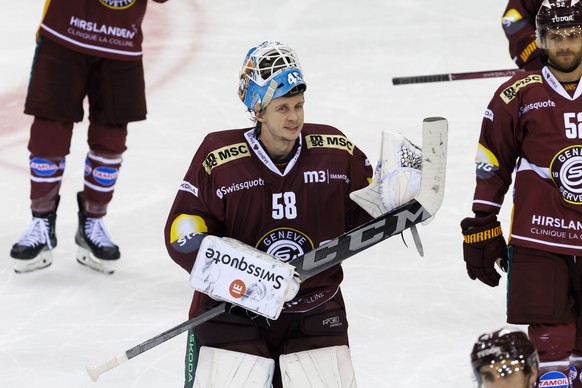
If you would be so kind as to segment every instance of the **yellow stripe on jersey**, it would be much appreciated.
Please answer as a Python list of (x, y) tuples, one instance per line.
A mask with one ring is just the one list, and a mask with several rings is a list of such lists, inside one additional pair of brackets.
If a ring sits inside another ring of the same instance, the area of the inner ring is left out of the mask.
[(210, 175), (212, 170), (217, 167), (221, 165), (240, 158), (245, 157), (249, 157), (250, 155), (249, 149), (246, 143), (242, 142), (240, 143), (232, 144), (218, 149), (211, 152), (207, 155), (204, 161), (203, 166), (206, 172)]
[(316, 134), (308, 135), (305, 137), (308, 149), (315, 148), (331, 148), (343, 150), (347, 151), (351, 155), (353, 155), (354, 148), (355, 148), (352, 142), (344, 136), (338, 135)]

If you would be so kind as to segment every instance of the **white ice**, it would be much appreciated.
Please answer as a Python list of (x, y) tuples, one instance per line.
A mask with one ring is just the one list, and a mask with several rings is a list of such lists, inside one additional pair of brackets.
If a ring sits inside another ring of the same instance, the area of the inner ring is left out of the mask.
[[(87, 121), (76, 126), (61, 193), (62, 199), (57, 218), (58, 243), (50, 269), (19, 276), (13, 272), (9, 249), (30, 222), (27, 140), (31, 118), (21, 113), (35, 44), (34, 35), (42, 13), (43, 0), (0, 1), (1, 70), (0, 77), (0, 245), (5, 257), (0, 263), (0, 387), (58, 387), (182, 387), (185, 333), (132, 359), (104, 374), (96, 384), (89, 379), (84, 366), (100, 363), (186, 320), (192, 291), (188, 284), (188, 274), (170, 260), (163, 243), (163, 228), (172, 200), (193, 154), (204, 135), (215, 130), (246, 127), (251, 122), (236, 94), (239, 68), (248, 48), (265, 40), (280, 40), (296, 48), (309, 86), (306, 95), (306, 121), (330, 124), (342, 129), (375, 163), (378, 157), (381, 130), (396, 130), (420, 144), (423, 117), (446, 116), (450, 125), (447, 181), (444, 203), (432, 224), (419, 227), (426, 257), (419, 258), (409, 233), (405, 233), (408, 249), (397, 236), (344, 263), (346, 277), (343, 288), (348, 309), (353, 360), (359, 387), (471, 387), (472, 381), (468, 352), (479, 334), (505, 325), (505, 277), (496, 289), (468, 279), (461, 253), (460, 219), (470, 214), (474, 180), (474, 158), (482, 114), (495, 89), (506, 78), (392, 86), (391, 77), (513, 68), (499, 21), (506, 2), (485, 0), (328, 0), (170, 1), (164, 4), (150, 2), (145, 24), (145, 60), (149, 112), (148, 121), (130, 124), (128, 149), (106, 224), (123, 255), (113, 276), (98, 274), (76, 263), (73, 237), (77, 223), (75, 193), (81, 189)], [(501, 216), (502, 225), (508, 230), (509, 197)]]

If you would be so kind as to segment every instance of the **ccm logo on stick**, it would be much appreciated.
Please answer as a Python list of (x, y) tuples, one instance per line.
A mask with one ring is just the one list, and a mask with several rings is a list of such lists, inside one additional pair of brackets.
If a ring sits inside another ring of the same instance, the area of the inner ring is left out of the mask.
[(414, 212), (406, 211), (378, 221), (360, 229), (357, 229), (332, 241), (327, 245), (309, 252), (305, 254), (301, 269), (307, 271), (317, 268), (334, 260), (339, 252), (345, 252), (346, 247), (349, 252), (348, 257), (391, 236), (397, 231), (406, 229), (410, 225), (417, 223), (424, 218), (430, 217), (430, 215), (425, 213), (425, 209), (418, 203), (419, 209)]

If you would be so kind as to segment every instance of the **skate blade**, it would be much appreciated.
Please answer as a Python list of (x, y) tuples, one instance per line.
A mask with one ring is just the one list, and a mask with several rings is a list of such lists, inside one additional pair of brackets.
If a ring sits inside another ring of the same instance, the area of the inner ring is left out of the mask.
[(36, 258), (28, 260), (17, 259), (13, 259), (14, 265), (13, 269), (15, 273), (21, 274), (31, 272), (49, 267), (52, 263), (53, 259), (52, 256), (52, 252), (49, 250), (45, 250), (40, 252)]
[(97, 258), (89, 252), (90, 251), (82, 247), (79, 247), (77, 252), (76, 259), (79, 264), (86, 266), (98, 272), (106, 274), (113, 274), (115, 270), (116, 266), (115, 261), (109, 260), (102, 260)]

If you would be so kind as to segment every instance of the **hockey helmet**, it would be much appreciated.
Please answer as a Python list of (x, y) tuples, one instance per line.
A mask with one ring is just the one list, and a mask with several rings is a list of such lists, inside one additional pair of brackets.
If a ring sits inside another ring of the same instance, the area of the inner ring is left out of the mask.
[(483, 385), (482, 384), (480, 371), (482, 367), (488, 365), (497, 368), (493, 371), (500, 376), (506, 376), (522, 369), (526, 375), (530, 374), (533, 366), (539, 366), (539, 359), (537, 351), (533, 344), (525, 333), (517, 328), (506, 327), (499, 330), (489, 333), (482, 334), (475, 343), (471, 355), (472, 368), (479, 386)]
[(266, 41), (261, 44), (250, 49), (245, 57), (240, 74), (238, 95), (247, 108), (252, 111), (258, 112), (265, 108), (272, 100), (290, 93), (293, 94), (305, 91), (306, 87), (298, 59), (294, 51), (288, 46), (282, 43), (270, 41)]
[(544, 38), (547, 31), (550, 29), (558, 30), (575, 26), (582, 26), (582, 0), (544, 0), (541, 5), (536, 16), (536, 28), (537, 46), (543, 49), (547, 46)]

